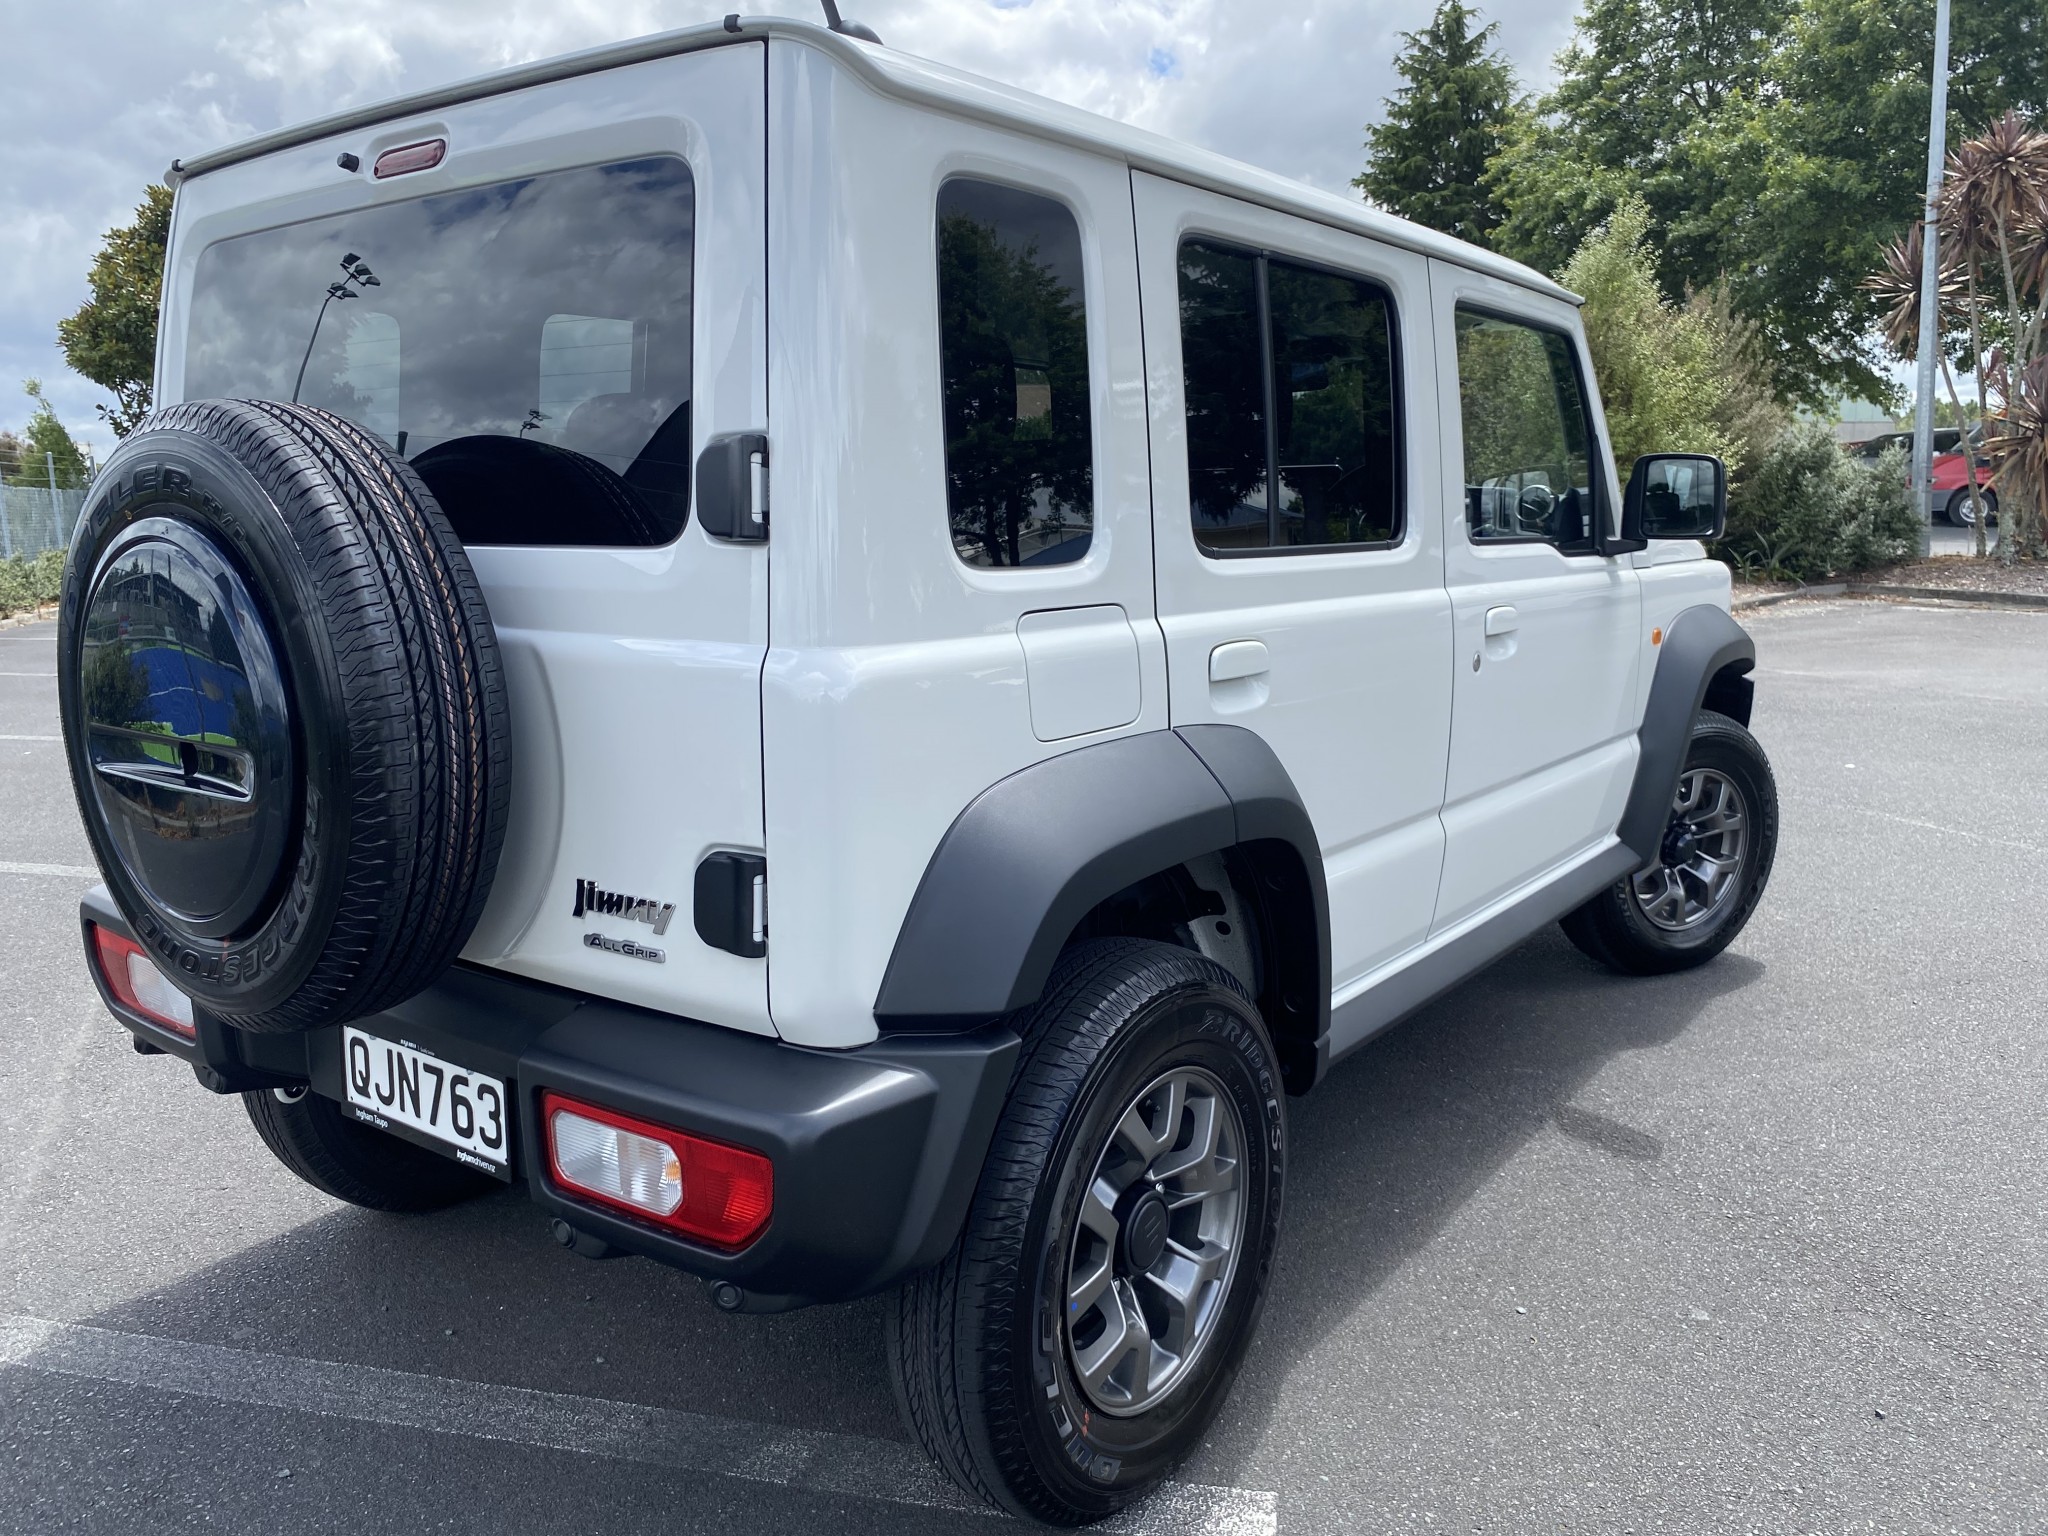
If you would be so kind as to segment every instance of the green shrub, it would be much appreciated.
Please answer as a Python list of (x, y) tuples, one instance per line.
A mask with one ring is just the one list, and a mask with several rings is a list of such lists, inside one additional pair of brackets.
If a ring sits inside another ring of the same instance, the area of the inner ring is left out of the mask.
[(1730, 503), (1728, 532), (1715, 551), (1738, 569), (1763, 576), (1808, 581), (1867, 570), (1908, 558), (1917, 551), (1918, 525), (1907, 491), (1908, 476), (1902, 454), (1891, 449), (1868, 466), (1843, 454), (1828, 428), (1811, 422), (1792, 426), (1775, 440)]
[(56, 602), (60, 596), (65, 554), (62, 549), (51, 549), (32, 557), (17, 556), (0, 561), (0, 618), (41, 605)]
[(55, 603), (61, 596), (66, 551), (60, 548), (53, 548), (42, 552), (29, 561), (29, 579), (34, 600), (39, 603)]

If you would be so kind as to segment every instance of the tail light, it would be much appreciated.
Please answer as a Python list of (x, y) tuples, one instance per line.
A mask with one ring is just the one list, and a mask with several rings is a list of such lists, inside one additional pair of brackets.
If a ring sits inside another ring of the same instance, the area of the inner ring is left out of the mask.
[(107, 986), (117, 1000), (146, 1018), (186, 1038), (197, 1038), (192, 1004), (136, 942), (95, 923), (92, 927), (96, 964)]
[(380, 154), (373, 165), (373, 178), (382, 179), (437, 167), (445, 156), (446, 144), (444, 139), (434, 139), (388, 149)]
[(772, 1208), (772, 1164), (766, 1156), (543, 1091), (542, 1115), (549, 1173), (566, 1192), (717, 1247), (736, 1249), (753, 1240), (765, 1226)]

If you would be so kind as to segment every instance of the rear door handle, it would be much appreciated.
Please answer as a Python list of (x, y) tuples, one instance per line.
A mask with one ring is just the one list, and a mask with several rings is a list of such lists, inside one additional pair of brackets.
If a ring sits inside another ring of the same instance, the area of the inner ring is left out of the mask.
[(1518, 614), (1514, 606), (1499, 606), (1487, 610), (1484, 620), (1484, 635), (1489, 638), (1512, 633), (1518, 628)]
[(1262, 675), (1269, 671), (1269, 658), (1267, 648), (1262, 642), (1254, 640), (1240, 640), (1219, 645), (1213, 649), (1210, 658), (1209, 675), (1211, 683), (1222, 683)]

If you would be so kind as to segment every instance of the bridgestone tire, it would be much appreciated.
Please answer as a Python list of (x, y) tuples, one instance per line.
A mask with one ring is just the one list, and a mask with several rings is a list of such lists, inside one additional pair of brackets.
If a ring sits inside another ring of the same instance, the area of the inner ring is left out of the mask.
[(390, 1212), (419, 1212), (442, 1208), (498, 1188), (498, 1181), (464, 1167), (443, 1156), (353, 1121), (339, 1105), (306, 1091), (288, 1102), (269, 1089), (243, 1095), (245, 1110), (263, 1141), (285, 1167), (309, 1184), (336, 1199), (365, 1208)]
[[(1079, 946), (1064, 957), (1025, 1027), (1024, 1050), (963, 1231), (949, 1257), (901, 1287), (886, 1315), (888, 1356), (899, 1409), (918, 1441), (962, 1488), (1011, 1513), (1069, 1527), (1102, 1519), (1158, 1484), (1195, 1448), (1230, 1390), (1262, 1312), (1278, 1238), (1286, 1155), (1284, 1092), (1272, 1043), (1254, 1005), (1230, 973), (1197, 954), (1162, 944), (1115, 938)], [(1244, 1134), (1234, 1188), (1241, 1192), (1241, 1248), (1216, 1300), (1206, 1343), (1187, 1351), (1185, 1372), (1151, 1409), (1122, 1416), (1094, 1410), (1077, 1374), (1065, 1317), (1081, 1201), (1097, 1171), (1097, 1159), (1129, 1104), (1162, 1074), (1193, 1071), (1222, 1088)]]
[(1666, 974), (1699, 966), (1722, 952), (1744, 928), (1764, 892), (1774, 861), (1779, 819), (1775, 781), (1768, 759), (1754, 737), (1737, 721), (1712, 711), (1702, 711), (1695, 723), (1683, 772), (1704, 768), (1725, 775), (1738, 789), (1745, 804), (1749, 832), (1736, 888), (1723, 910), (1693, 932), (1675, 933), (1661, 929), (1647, 918), (1634, 892), (1632, 875), (1564, 917), (1560, 926), (1580, 951), (1616, 972), (1633, 975)]
[(305, 1031), (384, 1010), (421, 990), (447, 967), (470, 936), (488, 896), (504, 834), (510, 770), (506, 690), (486, 601), (460, 544), (425, 485), (377, 438), (327, 411), (266, 401), (197, 401), (154, 413), (123, 441), (95, 483), (74, 535), (65, 576), (59, 640), (60, 708), (74, 788), (99, 867), (137, 939), (181, 989), (229, 1024), (250, 1031)]

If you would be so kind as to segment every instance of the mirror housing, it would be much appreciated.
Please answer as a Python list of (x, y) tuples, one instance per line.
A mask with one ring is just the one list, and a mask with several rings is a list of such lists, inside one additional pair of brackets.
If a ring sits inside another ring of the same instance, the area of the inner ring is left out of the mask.
[(1623, 502), (1621, 537), (1625, 542), (1670, 539), (1716, 540), (1724, 534), (1726, 519), (1726, 469), (1720, 458), (1706, 454), (1673, 453), (1642, 456), (1635, 462)]

